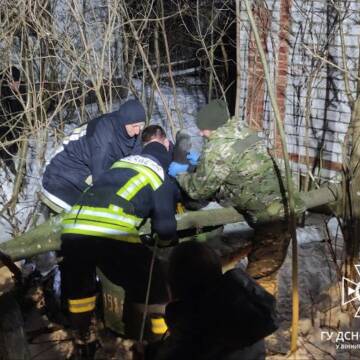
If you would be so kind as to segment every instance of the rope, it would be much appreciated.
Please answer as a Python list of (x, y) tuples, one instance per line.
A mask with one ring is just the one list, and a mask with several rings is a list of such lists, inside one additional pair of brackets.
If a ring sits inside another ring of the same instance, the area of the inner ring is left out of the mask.
[(157, 236), (155, 236), (154, 243), (153, 251), (149, 272), (149, 276), (147, 286), (146, 296), (145, 301), (145, 305), (142, 322), (141, 327), (140, 335), (139, 339), (140, 343), (142, 343), (145, 329), (146, 319), (148, 311), (148, 305), (151, 287), (153, 273), (154, 265), (157, 253), (158, 248), (157, 245)]

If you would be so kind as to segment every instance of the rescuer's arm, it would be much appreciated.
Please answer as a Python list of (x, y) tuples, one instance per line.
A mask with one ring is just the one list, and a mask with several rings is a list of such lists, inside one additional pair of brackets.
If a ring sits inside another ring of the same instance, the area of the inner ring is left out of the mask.
[(97, 132), (95, 132), (86, 138), (88, 143), (90, 154), (90, 162), (89, 166), (92, 177), (94, 183), (102, 173), (110, 168), (112, 164), (115, 160), (110, 156), (111, 150), (110, 144), (107, 138), (104, 138), (104, 134), (100, 134)]
[(154, 205), (151, 218), (152, 230), (152, 234), (156, 233), (158, 237), (158, 246), (169, 246), (176, 245), (178, 241), (178, 236), (176, 230), (177, 223), (176, 222), (175, 216), (177, 197), (177, 192), (176, 185), (167, 177), (164, 182), (153, 194)]
[(199, 161), (195, 172), (191, 173), (181, 173), (176, 176), (176, 178), (182, 189), (193, 199), (197, 200), (204, 199), (208, 199), (212, 197), (220, 187), (231, 171), (228, 162), (229, 161), (226, 157), (226, 150), (221, 146), (217, 146), (216, 141), (210, 141), (204, 149)]

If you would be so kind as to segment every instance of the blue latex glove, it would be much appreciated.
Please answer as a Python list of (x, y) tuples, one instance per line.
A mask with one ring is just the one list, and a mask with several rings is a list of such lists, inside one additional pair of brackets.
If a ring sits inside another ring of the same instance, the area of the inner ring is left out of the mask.
[(200, 153), (199, 153), (195, 151), (191, 151), (187, 153), (187, 158), (189, 161), (191, 165), (196, 166), (198, 163), (198, 161), (200, 157)]
[(168, 174), (173, 177), (177, 177), (175, 176), (179, 173), (187, 172), (189, 165), (187, 164), (183, 164), (176, 162), (172, 161), (170, 165), (168, 170)]

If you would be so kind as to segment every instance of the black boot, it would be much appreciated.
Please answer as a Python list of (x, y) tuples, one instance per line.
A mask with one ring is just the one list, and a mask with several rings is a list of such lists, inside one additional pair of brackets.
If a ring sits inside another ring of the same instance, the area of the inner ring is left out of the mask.
[(74, 349), (72, 354), (69, 360), (91, 360), (95, 358), (96, 351), (100, 348), (100, 344), (96, 337), (96, 333), (94, 327), (90, 325), (90, 328), (86, 331), (74, 331), (74, 342), (73, 340)]
[(70, 360), (91, 360), (95, 359), (95, 355), (96, 351), (100, 348), (99, 342), (97, 340), (87, 343), (74, 343), (74, 350), (70, 358)]

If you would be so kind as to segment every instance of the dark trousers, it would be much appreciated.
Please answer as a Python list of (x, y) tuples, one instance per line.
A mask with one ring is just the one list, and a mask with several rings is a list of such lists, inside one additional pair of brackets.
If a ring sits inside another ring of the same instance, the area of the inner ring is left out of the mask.
[[(62, 290), (65, 298), (69, 300), (85, 300), (94, 296), (97, 292), (96, 283), (96, 266), (111, 282), (124, 288), (126, 295), (126, 302), (145, 304), (146, 293), (149, 276), (149, 271), (153, 252), (142, 244), (132, 244), (111, 239), (89, 236), (64, 234), (62, 238), (62, 254), (64, 258), (61, 268), (62, 278)], [(149, 304), (162, 304), (168, 302), (168, 292), (162, 265), (159, 260), (155, 259), (149, 299)], [(90, 326), (93, 310), (86, 310), (76, 314), (70, 308), (70, 321), (73, 329), (85, 334)]]
[[(64, 234), (62, 237), (62, 254), (64, 258), (62, 269), (63, 284), (68, 298), (79, 298), (91, 296), (96, 292), (96, 268), (97, 266), (110, 281), (124, 288), (126, 292), (126, 296), (131, 302), (141, 303), (145, 303), (146, 292), (149, 276), (149, 272), (152, 256), (152, 251), (148, 248), (141, 244), (133, 244), (111, 239), (89, 236)], [(162, 265), (156, 258), (154, 267), (149, 300), (149, 304), (156, 304), (168, 302), (168, 296), (165, 278)]]

